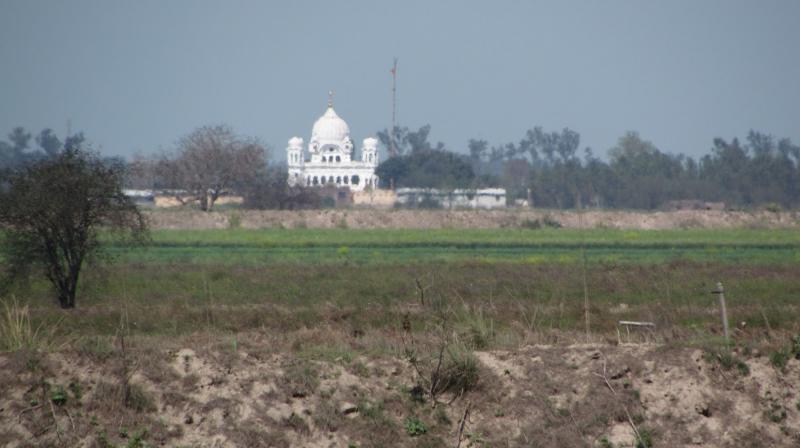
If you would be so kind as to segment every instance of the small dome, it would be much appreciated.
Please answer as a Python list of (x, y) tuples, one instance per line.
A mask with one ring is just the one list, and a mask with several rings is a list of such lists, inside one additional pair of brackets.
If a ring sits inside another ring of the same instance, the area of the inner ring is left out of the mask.
[(372, 137), (368, 137), (363, 140), (362, 146), (364, 150), (373, 150), (373, 151), (377, 150), (378, 139)]
[(292, 137), (288, 142), (289, 149), (302, 149), (303, 143), (303, 139), (298, 137)]
[(329, 106), (325, 113), (315, 123), (312, 129), (312, 141), (327, 142), (341, 142), (349, 137), (350, 132), (349, 127), (346, 122), (337, 115), (332, 106)]

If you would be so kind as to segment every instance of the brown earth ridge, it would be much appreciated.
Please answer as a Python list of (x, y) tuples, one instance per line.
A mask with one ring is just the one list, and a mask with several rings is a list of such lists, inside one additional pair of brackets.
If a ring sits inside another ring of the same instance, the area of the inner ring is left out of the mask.
[(299, 211), (271, 210), (266, 211), (248, 210), (223, 211), (206, 213), (194, 210), (151, 211), (146, 213), (154, 229), (220, 229), (230, 227), (234, 218), (236, 224), (248, 229), (269, 228), (334, 228), (346, 226), (353, 229), (386, 228), (428, 229), (449, 228), (495, 228), (522, 227), (537, 220), (551, 219), (566, 228), (603, 228), (647, 230), (686, 228), (788, 228), (800, 226), (800, 214), (796, 211), (775, 212), (765, 211), (702, 211), (688, 210), (655, 212), (595, 210), (581, 212), (552, 210), (396, 210), (359, 209), (331, 209), (327, 210), (303, 210)]
[[(386, 358), (302, 362), (269, 349), (269, 341), (244, 337), (237, 348), (169, 345), (129, 350), (125, 367), (120, 353), (63, 352), (37, 356), (23, 351), (0, 355), (0, 445), (11, 447), (40, 446), (346, 447), (351, 446), (452, 446), (471, 447), (501, 446), (636, 447), (636, 432), (656, 444), (637, 446), (760, 447), (791, 447), (800, 445), (799, 360), (791, 359), (782, 371), (771, 366), (768, 358), (755, 353), (740, 356), (748, 370), (726, 370), (701, 350), (650, 344), (592, 345), (529, 345), (514, 351), (478, 351), (480, 378), (476, 387), (460, 397), (442, 397), (451, 404), (433, 407), (430, 401), (413, 397), (414, 373), (406, 363)], [(125, 368), (134, 398), (127, 405), (117, 380)], [(63, 389), (65, 398), (54, 405), (43, 405), (42, 385), (50, 392)], [(407, 423), (413, 418), (426, 429), (415, 434)], [(469, 414), (461, 431), (463, 416), (469, 406)]]

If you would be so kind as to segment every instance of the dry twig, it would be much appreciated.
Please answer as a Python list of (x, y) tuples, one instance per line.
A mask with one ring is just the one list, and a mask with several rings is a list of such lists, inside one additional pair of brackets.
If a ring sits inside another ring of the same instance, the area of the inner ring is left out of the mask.
[[(618, 402), (627, 416), (626, 417), (633, 431), (637, 441), (641, 440), (641, 436), (639, 431), (633, 419), (626, 406)], [(603, 355), (603, 371), (602, 375), (597, 373), (593, 372), (594, 375), (602, 378), (614, 397), (618, 396), (607, 377), (606, 372), (606, 359)]]
[(460, 448), (465, 427), (466, 423), (468, 419), (471, 406), (471, 402), (468, 401), (463, 415), (460, 421), (458, 431), (456, 448)]

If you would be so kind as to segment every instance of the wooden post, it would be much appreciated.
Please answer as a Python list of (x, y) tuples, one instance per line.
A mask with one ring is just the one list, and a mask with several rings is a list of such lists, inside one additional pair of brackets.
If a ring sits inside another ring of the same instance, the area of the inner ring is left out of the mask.
[(724, 289), (722, 283), (718, 281), (716, 290), (712, 291), (713, 294), (717, 294), (719, 297), (721, 313), (721, 317), (723, 326), (725, 340), (726, 344), (729, 344), (729, 327), (728, 323), (726, 303), (724, 293)]

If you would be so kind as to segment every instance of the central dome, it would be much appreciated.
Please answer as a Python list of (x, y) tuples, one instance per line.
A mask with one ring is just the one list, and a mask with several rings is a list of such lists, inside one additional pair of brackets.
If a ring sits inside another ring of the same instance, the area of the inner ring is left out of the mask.
[(326, 111), (314, 124), (312, 130), (312, 139), (321, 142), (341, 142), (350, 137), (350, 132), (349, 127), (346, 122), (337, 115), (332, 106), (329, 106)]

